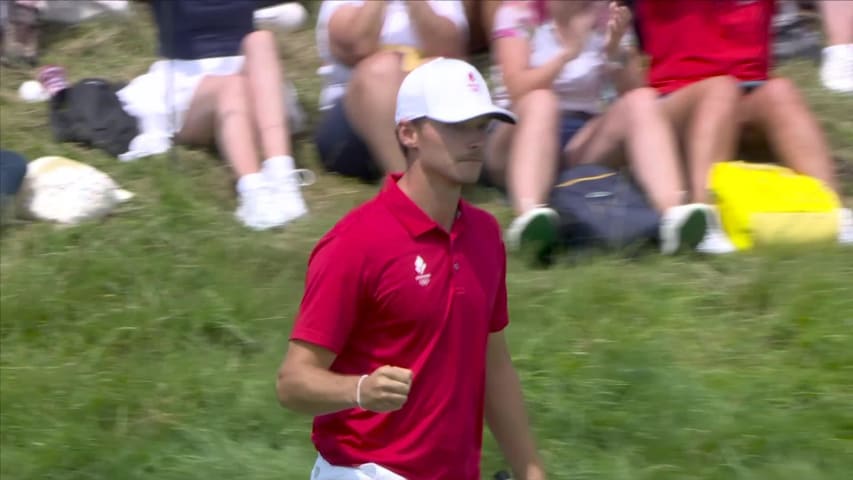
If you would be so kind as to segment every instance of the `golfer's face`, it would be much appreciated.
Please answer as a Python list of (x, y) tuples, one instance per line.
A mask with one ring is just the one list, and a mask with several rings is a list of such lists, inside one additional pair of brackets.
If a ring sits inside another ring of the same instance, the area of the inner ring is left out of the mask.
[(490, 117), (478, 117), (464, 122), (449, 124), (432, 121), (425, 122), (421, 131), (420, 146), (422, 153), (422, 160), (428, 168), (455, 182), (462, 183), (474, 183), (478, 180), (483, 163), (484, 147), (487, 135), (487, 130), (491, 121)]

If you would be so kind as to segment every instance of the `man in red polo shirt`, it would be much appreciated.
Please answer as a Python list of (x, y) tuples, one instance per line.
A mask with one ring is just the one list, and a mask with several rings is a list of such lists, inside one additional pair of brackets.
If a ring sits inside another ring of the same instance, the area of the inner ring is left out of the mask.
[(518, 479), (545, 479), (528, 424), (519, 381), (512, 365), (503, 333), (508, 321), (505, 279), (506, 259), (498, 222), (489, 214), (461, 200), (461, 188), (478, 180), (487, 128), (492, 120), (514, 122), (513, 114), (492, 104), (487, 85), (474, 67), (460, 60), (438, 59), (414, 69), (401, 84), (397, 99), (397, 137), (409, 165), (404, 175), (391, 175), (377, 197), (348, 214), (320, 240), (309, 260), (305, 292), (277, 382), (278, 397), (286, 408), (315, 415), (312, 439), (319, 453), (312, 479), (436, 479), (471, 480), (480, 479), (480, 456), (484, 416)]
[[(683, 143), (690, 174), (690, 202), (708, 203), (707, 176), (713, 163), (735, 159), (740, 137), (764, 140), (781, 163), (799, 172), (819, 179), (837, 191), (838, 187), (828, 145), (816, 119), (794, 83), (786, 78), (770, 76), (772, 48), (771, 31), (775, 0), (715, 0), (701, 1), (633, 0), (638, 39), (649, 60), (648, 83), (664, 95), (663, 105)], [(849, 210), (842, 210), (842, 219), (849, 217)]]

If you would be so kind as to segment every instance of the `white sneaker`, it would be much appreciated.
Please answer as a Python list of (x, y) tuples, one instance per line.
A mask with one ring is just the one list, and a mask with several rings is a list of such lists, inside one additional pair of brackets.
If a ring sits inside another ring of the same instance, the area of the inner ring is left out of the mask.
[(298, 30), (305, 25), (309, 15), (305, 7), (296, 2), (290, 2), (281, 5), (277, 5), (259, 9), (254, 11), (254, 20), (256, 27), (261, 28), (277, 29), (283, 32), (290, 32)]
[(506, 231), (504, 238), (510, 251), (517, 251), (529, 244), (539, 244), (550, 247), (556, 243), (557, 239), (557, 233), (558, 215), (556, 211), (547, 207), (536, 207), (515, 218)]
[(295, 169), (292, 157), (276, 157), (266, 160), (263, 164), (262, 171), (273, 192), (273, 203), (277, 208), (273, 220), (281, 225), (303, 216), (308, 213), (308, 209), (300, 190), (301, 186), (309, 186), (316, 182), (316, 177), (312, 171), (305, 169)]
[(841, 245), (853, 245), (853, 211), (848, 208), (841, 208), (839, 211), (839, 233), (838, 240)]
[[(244, 226), (257, 231), (266, 230), (277, 226), (276, 215), (272, 210), (273, 205), (274, 207), (273, 191), (267, 184), (256, 184), (238, 189), (238, 207), (235, 212), (235, 216)], [(242, 180), (249, 175), (240, 178)]]
[(660, 246), (661, 252), (666, 255), (674, 254), (682, 249), (694, 250), (706, 235), (710, 208), (708, 205), (694, 203), (670, 208), (662, 215), (659, 228)]
[(820, 72), (820, 78), (825, 88), (841, 93), (853, 93), (853, 44), (845, 44), (843, 45), (835, 45), (824, 48)]
[(709, 207), (708, 218), (707, 220), (708, 224), (705, 236), (702, 240), (696, 247), (696, 251), (706, 254), (726, 254), (735, 252), (737, 249), (723, 230), (721, 221), (717, 211), (714, 207)]

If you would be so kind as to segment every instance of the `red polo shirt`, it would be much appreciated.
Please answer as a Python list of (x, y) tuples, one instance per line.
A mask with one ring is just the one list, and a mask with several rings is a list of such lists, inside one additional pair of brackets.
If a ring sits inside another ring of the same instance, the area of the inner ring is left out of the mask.
[(433, 221), (397, 187), (398, 176), (391, 176), (377, 197), (348, 214), (320, 240), (309, 260), (305, 292), (291, 338), (318, 345), (338, 354), (330, 369), (341, 374), (362, 375), (388, 364), (413, 370), (413, 382), (406, 405), (398, 411), (383, 414), (351, 409), (315, 418), (312, 439), (319, 453), (333, 465), (350, 466), (374, 462), (410, 479), (478, 479), (483, 427), (486, 347), (489, 334), (503, 329), (508, 322), (505, 276), (506, 258), (498, 224), (491, 215), (461, 200), (453, 227), (449, 233)]
[(716, 76), (731, 75), (742, 81), (767, 80), (771, 61), (771, 25), (774, 9), (774, 0), (635, 0), (635, 20), (638, 37), (642, 48), (650, 57), (648, 80), (650, 85), (663, 93), (669, 93), (687, 85)]

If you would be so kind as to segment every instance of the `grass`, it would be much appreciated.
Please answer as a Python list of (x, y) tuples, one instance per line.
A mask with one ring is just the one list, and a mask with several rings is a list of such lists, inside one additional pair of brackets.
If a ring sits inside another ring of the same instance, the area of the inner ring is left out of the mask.
[[(251, 233), (232, 220), (234, 201), (227, 168), (205, 153), (180, 150), (177, 163), (164, 156), (123, 165), (101, 153), (51, 141), (44, 105), (26, 105), (15, 100), (15, 89), (30, 73), (0, 69), (0, 129), (3, 146), (33, 157), (58, 153), (104, 169), (138, 196), (113, 218), (69, 229), (35, 223), (7, 230), (0, 241), (0, 474), (3, 479), (105, 479), (308, 478), (315, 454), (309, 439), (310, 419), (283, 411), (274, 400), (274, 378), (300, 298), (306, 258), (315, 240), (354, 205), (373, 195), (375, 188), (324, 174), (306, 193), (313, 215), (280, 232)], [(608, 257), (534, 271), (512, 259), (508, 277), (512, 323), (507, 333), (526, 393), (536, 435), (553, 479), (847, 479), (853, 466), (853, 253), (835, 248), (770, 251), (712, 259), (647, 257), (632, 261)], [(129, 79), (145, 70), (153, 57), (153, 33), (146, 14), (124, 23), (97, 22), (49, 33), (43, 61), (67, 66), (72, 80), (90, 76)], [(848, 170), (853, 163), (853, 100), (820, 91), (813, 65), (801, 61), (781, 67), (802, 87), (826, 129), (836, 156)], [(318, 95), (312, 31), (281, 37), (282, 55), (311, 114)], [(509, 214), (494, 191), (476, 191), (476, 200), (506, 222)], [(490, 436), (486, 435), (483, 475), (505, 467)], [(299, 140), (297, 154), (302, 163), (316, 168), (316, 157), (310, 142)]]

